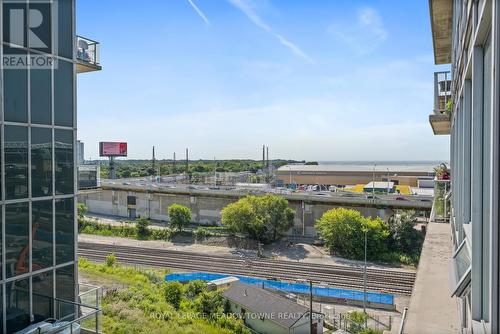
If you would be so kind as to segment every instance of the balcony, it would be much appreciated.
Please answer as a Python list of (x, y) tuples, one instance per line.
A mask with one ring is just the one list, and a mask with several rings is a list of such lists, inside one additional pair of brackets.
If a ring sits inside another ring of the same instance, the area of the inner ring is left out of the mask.
[(451, 97), (451, 75), (449, 71), (443, 72), (434, 72), (434, 108), (433, 113), (429, 117), (429, 121), (435, 135), (450, 135), (451, 127), (452, 100)]
[(451, 180), (443, 180), (435, 179), (434, 188), (434, 200), (430, 218), (431, 221), (434, 222), (448, 223), (450, 218), (450, 190)]
[[(63, 299), (48, 297), (34, 293), (37, 303), (37, 310), (45, 310), (53, 316), (42, 321), (38, 320), (33, 324), (16, 333), (35, 334), (41, 333), (50, 334), (97, 334), (102, 333), (102, 312), (101, 308), (102, 288), (90, 285), (82, 284), (77, 284), (74, 288), (68, 287), (67, 288), (74, 291), (78, 291), (77, 302)], [(11, 290), (11, 298), (14, 300), (20, 300), (27, 295), (27, 291), (23, 291), (18, 289)], [(19, 293), (21, 297), (16, 298)]]
[(97, 71), (103, 70), (100, 64), (100, 44), (97, 42), (77, 35), (76, 55), (77, 65), (77, 73), (83, 73)]

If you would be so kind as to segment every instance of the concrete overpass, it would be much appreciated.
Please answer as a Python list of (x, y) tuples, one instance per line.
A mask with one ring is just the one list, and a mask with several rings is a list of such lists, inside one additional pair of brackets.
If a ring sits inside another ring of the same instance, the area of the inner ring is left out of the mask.
[[(78, 197), (80, 202), (85, 204), (92, 213), (118, 216), (132, 219), (139, 216), (164, 221), (168, 220), (167, 207), (174, 203), (185, 205), (191, 208), (194, 222), (209, 225), (220, 223), (220, 211), (227, 205), (247, 195), (260, 195), (266, 193), (262, 191), (239, 189), (211, 189), (185, 185), (160, 187), (149, 184), (142, 185), (128, 184), (120, 184), (116, 182), (113, 184), (103, 183), (102, 187), (93, 191), (80, 192)], [(337, 207), (347, 207), (359, 210), (364, 216), (379, 217), (385, 220), (392, 216), (395, 209), (409, 209), (430, 212), (432, 207), (432, 197), (414, 196), (377, 195), (376, 199), (371, 199), (362, 194), (342, 193), (297, 193), (279, 194), (288, 200), (291, 208), (296, 212), (294, 226), (289, 233), (296, 236), (313, 237), (317, 235), (313, 224), (327, 211)]]

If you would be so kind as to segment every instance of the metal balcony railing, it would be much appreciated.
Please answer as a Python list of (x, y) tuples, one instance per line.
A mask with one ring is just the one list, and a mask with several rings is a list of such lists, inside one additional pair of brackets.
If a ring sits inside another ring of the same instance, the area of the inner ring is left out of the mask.
[(434, 114), (438, 115), (443, 114), (450, 114), (452, 106), (451, 105), (451, 76), (450, 71), (445, 71), (441, 72), (434, 72)]
[(96, 66), (100, 66), (100, 43), (80, 36), (77, 36), (76, 54), (77, 60)]
[(101, 308), (102, 288), (94, 286), (82, 284), (77, 284), (75, 289), (78, 290), (78, 294), (77, 301), (73, 301), (37, 295), (37, 299), (39, 303), (43, 300), (45, 301), (42, 306), (47, 310), (51, 310), (53, 317), (32, 325), (20, 331), (21, 333), (34, 334), (65, 334), (88, 333), (97, 334), (102, 333), (102, 312)]
[(432, 209), (431, 214), (431, 221), (436, 222), (449, 222), (450, 214), (450, 198), (451, 180), (440, 180), (436, 179), (434, 185), (434, 200)]

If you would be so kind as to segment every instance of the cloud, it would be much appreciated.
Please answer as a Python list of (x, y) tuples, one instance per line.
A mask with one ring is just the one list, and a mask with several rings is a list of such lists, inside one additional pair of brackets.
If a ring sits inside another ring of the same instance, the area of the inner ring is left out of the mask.
[(298, 57), (310, 63), (314, 63), (313, 59), (309, 56), (295, 44), (280, 34), (274, 32), (272, 28), (259, 16), (249, 2), (245, 0), (226, 0), (231, 4), (242, 12), (258, 27), (267, 32), (276, 38), (281, 44), (287, 48), (294, 54)]
[(210, 22), (203, 12), (201, 11), (193, 1), (194, 0), (187, 0), (191, 6), (196, 12), (204, 21), (207, 25), (210, 25)]
[(363, 7), (357, 11), (355, 19), (335, 23), (328, 27), (328, 32), (334, 36), (340, 41), (346, 44), (353, 49), (357, 54), (364, 55), (370, 53), (388, 38), (388, 33), (384, 26), (383, 20), (382, 18), (376, 9), (369, 7)]

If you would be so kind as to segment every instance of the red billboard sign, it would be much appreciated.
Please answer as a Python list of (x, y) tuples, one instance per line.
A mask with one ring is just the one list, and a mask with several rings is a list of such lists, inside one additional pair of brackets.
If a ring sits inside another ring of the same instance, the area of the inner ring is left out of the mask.
[(127, 156), (127, 143), (125, 142), (100, 142), (100, 157), (119, 156)]

